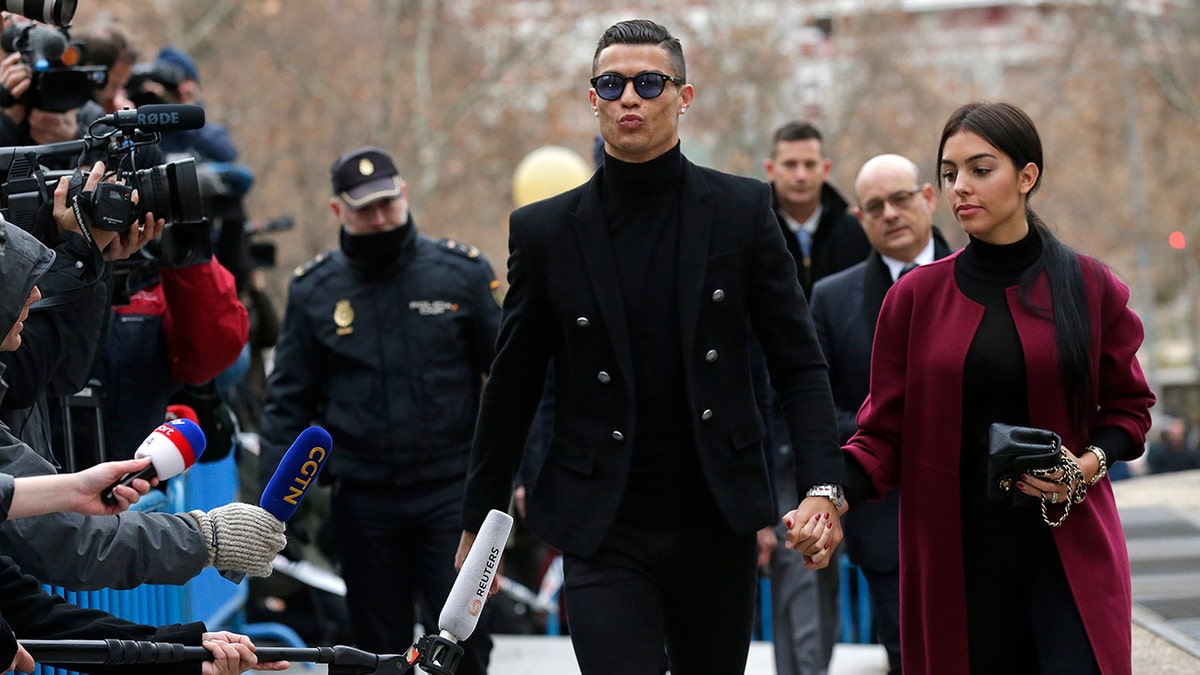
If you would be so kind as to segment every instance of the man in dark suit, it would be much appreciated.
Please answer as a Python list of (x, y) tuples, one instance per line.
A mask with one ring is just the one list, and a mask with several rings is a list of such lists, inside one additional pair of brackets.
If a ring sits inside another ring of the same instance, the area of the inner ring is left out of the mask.
[(806, 122), (790, 122), (777, 129), (772, 138), (771, 153), (764, 165), (768, 179), (772, 186), (775, 206), (787, 246), (797, 264), (798, 277), (807, 297), (811, 297), (812, 285), (820, 279), (849, 267), (863, 260), (871, 250), (869, 242), (841, 194), (827, 182), (832, 168), (832, 160), (824, 154), (822, 135), (816, 127)]
[[(937, 198), (931, 183), (921, 183), (917, 165), (903, 156), (888, 154), (872, 158), (862, 166), (854, 186), (859, 205), (854, 211), (873, 249), (865, 261), (818, 282), (812, 292), (812, 315), (824, 353), (828, 361), (838, 423), (838, 438), (845, 443), (856, 430), (856, 413), (869, 392), (869, 372), (875, 325), (885, 294), (899, 276), (910, 269), (951, 253), (949, 246), (931, 221)], [(893, 489), (883, 501), (864, 504), (845, 516), (846, 552), (867, 578), (878, 637), (887, 650), (892, 673), (900, 673), (898, 559), (898, 493)]]
[(566, 603), (574, 647), (583, 675), (660, 673), (665, 645), (673, 675), (743, 673), (751, 635), (756, 584), (756, 531), (776, 520), (763, 445), (764, 425), (753, 394), (748, 342), (752, 329), (760, 342), (800, 457), (795, 482), (803, 498), (792, 518), (803, 531), (795, 546), (812, 568), (824, 567), (841, 538), (838, 514), (845, 466), (839, 452), (827, 371), (791, 257), (786, 250), (765, 184), (693, 165), (680, 152), (678, 121), (694, 100), (679, 41), (654, 22), (635, 19), (611, 26), (596, 47), (589, 98), (605, 142), (603, 163), (588, 184), (518, 210), (510, 218), (509, 280), (496, 356), (483, 396), (464, 501), (461, 562), (489, 509), (505, 509), (550, 359), (554, 362), (556, 404), (553, 435), (543, 468), (528, 496), (527, 525), (564, 554)]
[[(797, 265), (798, 278), (808, 298), (814, 282), (865, 260), (872, 248), (847, 202), (828, 181), (833, 161), (825, 154), (821, 132), (808, 122), (790, 122), (776, 129), (764, 168), (773, 190), (774, 204), (785, 241)], [(770, 559), (770, 567), (775, 656), (778, 675), (825, 675), (839, 634), (839, 571), (836, 557), (820, 572), (805, 570), (781, 544)], [(787, 432), (777, 411), (771, 420), (772, 438), (777, 439), (775, 461), (777, 498), (781, 511), (787, 511), (797, 496), (780, 476), (790, 476), (795, 459)], [(783, 544), (784, 540), (781, 526), (763, 531)]]

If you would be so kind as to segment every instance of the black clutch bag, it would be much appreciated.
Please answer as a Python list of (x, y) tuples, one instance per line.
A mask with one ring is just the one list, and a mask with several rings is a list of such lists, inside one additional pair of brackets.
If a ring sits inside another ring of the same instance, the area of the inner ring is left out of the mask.
[(989, 455), (987, 468), (989, 501), (996, 503), (1010, 503), (1015, 506), (1032, 505), (1038, 502), (1037, 498), (1027, 495), (1016, 488), (1016, 483), (1022, 475), (1034, 470), (1052, 470), (1059, 464), (1061, 452), (1061, 438), (1051, 430), (1013, 426), (994, 422), (989, 429)]

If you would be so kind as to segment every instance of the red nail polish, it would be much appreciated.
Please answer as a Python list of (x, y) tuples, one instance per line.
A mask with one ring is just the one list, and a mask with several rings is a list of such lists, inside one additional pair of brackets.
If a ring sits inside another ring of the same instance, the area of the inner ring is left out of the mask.
[(825, 513), (824, 515), (825, 519), (828, 519), (829, 517), (829, 513)]
[(827, 523), (826, 528), (827, 526), (827, 530), (828, 529), (832, 527), (832, 523)]
[(829, 545), (827, 544), (823, 547), (826, 551), (829, 547)]
[(787, 518), (784, 522), (785, 522), (785, 526), (789, 529), (793, 527), (793, 522), (791, 518)]
[(1023, 482), (1019, 481), (1016, 484), (1017, 489), (1023, 489), (1025, 485)]

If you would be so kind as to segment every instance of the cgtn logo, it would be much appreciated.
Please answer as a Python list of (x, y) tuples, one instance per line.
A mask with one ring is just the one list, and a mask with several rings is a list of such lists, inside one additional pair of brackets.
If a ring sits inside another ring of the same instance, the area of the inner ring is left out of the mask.
[(468, 611), (470, 615), (474, 617), (479, 615), (482, 609), (484, 603), (476, 597), (470, 602)]

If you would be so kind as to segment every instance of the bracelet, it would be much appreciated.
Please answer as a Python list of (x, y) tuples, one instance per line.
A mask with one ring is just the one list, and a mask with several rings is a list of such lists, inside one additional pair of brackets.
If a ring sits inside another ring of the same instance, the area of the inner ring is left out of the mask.
[(1094, 485), (1102, 478), (1106, 475), (1108, 468), (1105, 452), (1099, 446), (1091, 445), (1085, 449), (1096, 457), (1099, 463), (1099, 467), (1096, 473), (1088, 483), (1089, 487)]

